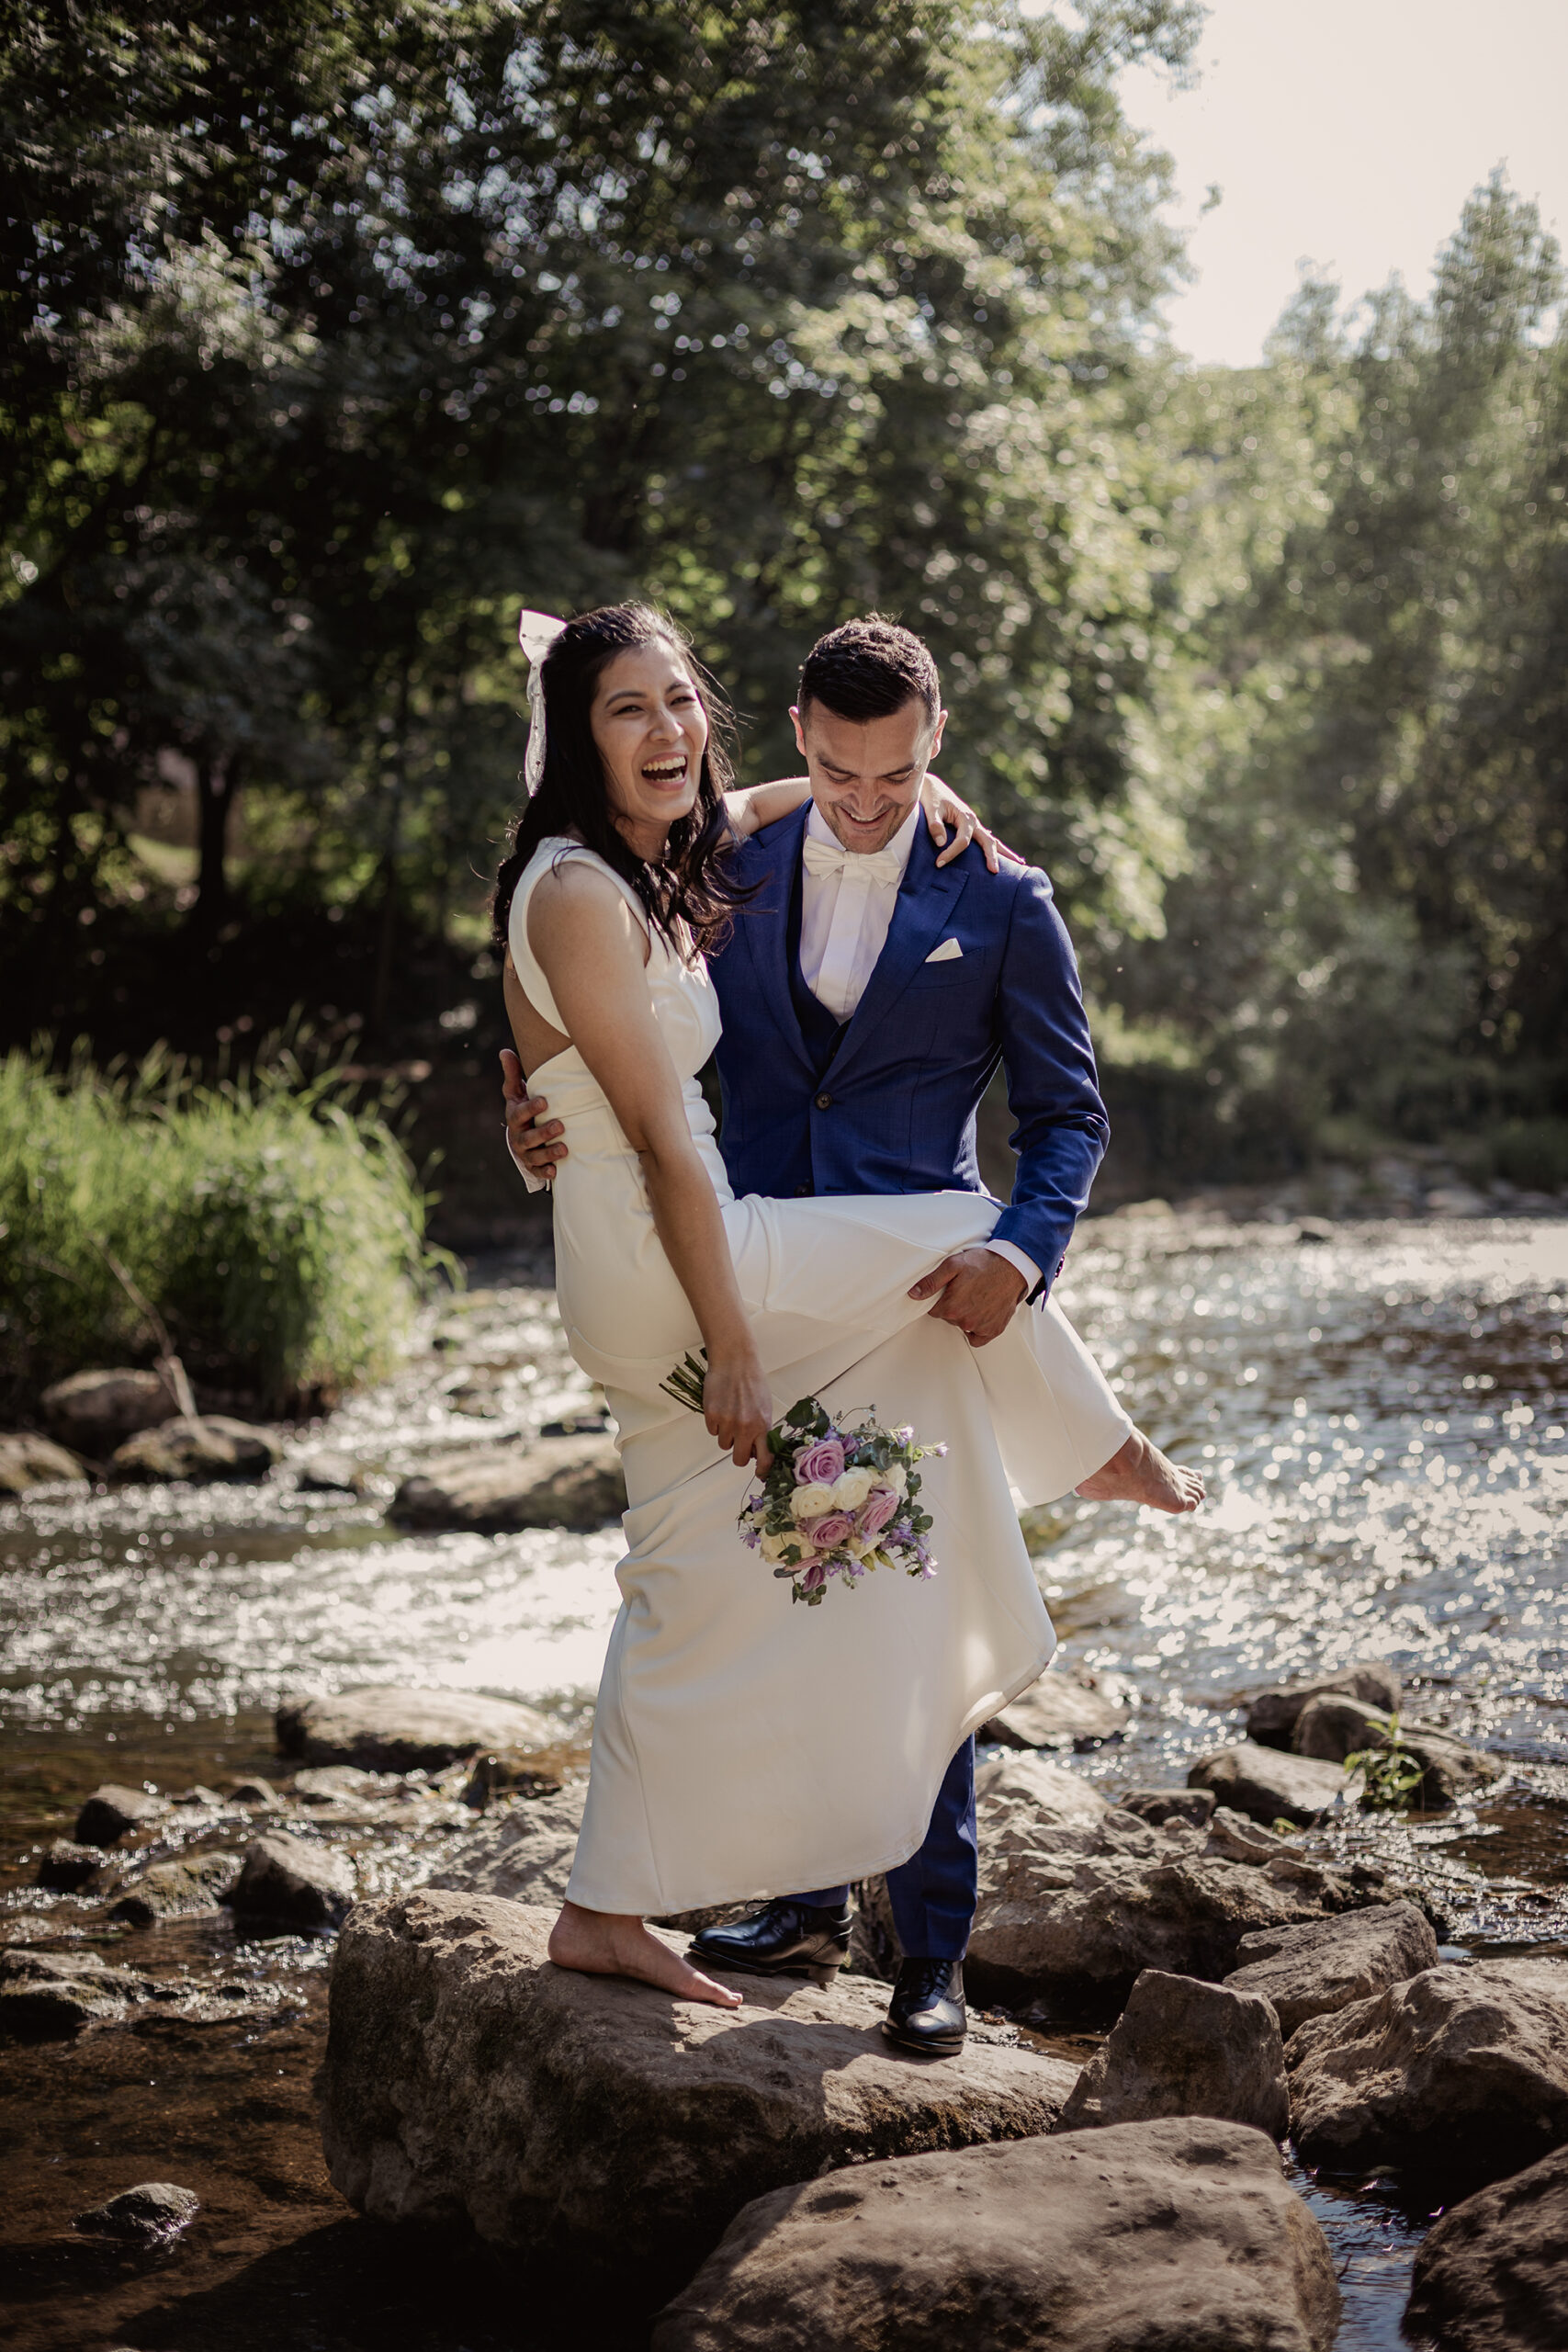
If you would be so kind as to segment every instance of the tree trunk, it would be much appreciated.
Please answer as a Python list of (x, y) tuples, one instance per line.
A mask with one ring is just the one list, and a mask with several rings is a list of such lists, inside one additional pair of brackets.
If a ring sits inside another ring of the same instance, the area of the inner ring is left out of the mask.
[(192, 917), (197, 928), (209, 935), (217, 930), (228, 909), (226, 862), (229, 826), (237, 776), (236, 764), (219, 757), (197, 762), (199, 859), (197, 899)]

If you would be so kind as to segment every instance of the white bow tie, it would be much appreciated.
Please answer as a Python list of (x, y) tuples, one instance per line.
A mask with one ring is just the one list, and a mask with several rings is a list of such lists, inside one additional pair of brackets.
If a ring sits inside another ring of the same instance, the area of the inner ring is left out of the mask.
[(874, 853), (860, 854), (850, 852), (835, 841), (825, 842), (807, 833), (803, 843), (803, 860), (807, 871), (818, 878), (849, 876), (870, 884), (901, 883), (907, 863), (897, 845), (889, 845)]

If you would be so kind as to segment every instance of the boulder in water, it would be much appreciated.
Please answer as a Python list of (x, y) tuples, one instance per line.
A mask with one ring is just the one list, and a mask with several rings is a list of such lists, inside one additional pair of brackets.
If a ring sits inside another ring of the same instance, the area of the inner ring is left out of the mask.
[(1309, 1701), (1322, 1693), (1344, 1693), (1386, 1713), (1397, 1713), (1402, 1700), (1399, 1677), (1382, 1661), (1366, 1660), (1353, 1663), (1335, 1672), (1297, 1683), (1269, 1688), (1256, 1693), (1247, 1703), (1246, 1724), (1247, 1739), (1268, 1747), (1289, 1747), (1296, 1720)]
[(310, 1766), (351, 1765), (374, 1772), (438, 1771), (490, 1747), (545, 1748), (558, 1740), (558, 1731), (546, 1718), (521, 1703), (469, 1692), (376, 1685), (355, 1688), (332, 1696), (286, 1702), (276, 1712), (276, 1727), (279, 1751)]
[(520, 1804), (491, 1816), (446, 1853), (440, 1868), (427, 1883), (439, 1890), (502, 1897), (531, 1906), (557, 1907), (562, 1902), (572, 1865), (586, 1798), (585, 1782), (555, 1793)]
[(147, 1987), (132, 1972), (85, 1952), (56, 1952), (22, 1947), (0, 1951), (0, 2040), (38, 2041), (71, 2038), (86, 2025), (116, 2021)]
[(1182, 2116), (1202, 2117), (1250, 2126), (1280, 2142), (1289, 2129), (1291, 2112), (1280, 2020), (1266, 1998), (1187, 1977), (1149, 1970), (1138, 1976), (1122, 2016), (1105, 2043), (1083, 2071), (1056, 2128), (1063, 2132)]
[(397, 2223), (465, 2214), (483, 2239), (521, 2255), (579, 2267), (654, 2305), (689, 2277), (743, 2205), (772, 2188), (897, 2154), (1047, 2132), (1077, 2076), (1074, 2067), (1020, 2047), (1010, 2030), (980, 2026), (960, 2056), (933, 2066), (900, 2057), (881, 2034), (886, 1992), (851, 1979), (823, 1989), (792, 1979), (734, 1978), (746, 2006), (734, 2011), (678, 2000), (646, 1984), (557, 1969), (546, 1958), (552, 1911), (429, 1889), (355, 1907), (332, 1967), (329, 2041), (321, 2081), (324, 2144), (335, 2186), (364, 2212)]
[(226, 1899), (239, 1916), (317, 1930), (339, 1927), (355, 1899), (356, 1885), (354, 1865), (345, 1855), (283, 1831), (273, 1831), (247, 1848), (239, 1873)]
[(1561, 2352), (1568, 2335), (1568, 2147), (1457, 2204), (1441, 2217), (1419, 2247), (1403, 2329), (1412, 2339), (1434, 2340), (1450, 2352)]
[(124, 2190), (100, 2206), (76, 2216), (73, 2225), (80, 2232), (146, 2245), (165, 2244), (191, 2222), (199, 2210), (199, 2201), (193, 2192), (172, 2183), (150, 2182)]
[(84, 1801), (75, 1822), (74, 1838), (79, 1844), (102, 1848), (111, 1847), (123, 1836), (157, 1819), (166, 1809), (165, 1800), (146, 1791), (116, 1784), (102, 1784)]
[(280, 1444), (269, 1430), (216, 1413), (191, 1419), (178, 1417), (137, 1433), (115, 1450), (110, 1464), (114, 1477), (129, 1482), (235, 1483), (255, 1481), (265, 1477), (281, 1455)]
[(39, 1401), (42, 1418), (51, 1435), (62, 1444), (100, 1462), (107, 1460), (118, 1445), (137, 1432), (175, 1418), (180, 1409), (173, 1381), (163, 1370), (118, 1368), (83, 1371), (46, 1388)]
[(164, 1919), (213, 1910), (225, 1902), (237, 1881), (242, 1858), (231, 1852), (209, 1852), (175, 1858), (153, 1864), (116, 1886), (108, 1916), (134, 1927), (148, 1928)]
[(1314, 1823), (1337, 1803), (1359, 1794), (1359, 1783), (1338, 1764), (1292, 1755), (1248, 1741), (1201, 1756), (1188, 1770), (1189, 1786), (1213, 1790), (1219, 1804), (1267, 1824), (1280, 1818), (1300, 1826)]
[(1427, 1919), (1410, 1903), (1397, 1902), (1253, 1933), (1243, 1937), (1237, 1950), (1238, 1965), (1224, 1981), (1231, 1988), (1258, 1994), (1272, 2003), (1287, 2039), (1310, 2018), (1333, 2014), (1393, 1984), (1405, 1981), (1438, 1964), (1438, 1942)]
[(1332, 2015), (1316, 2017), (1299, 2027), (1288, 2044), (1293, 2135), (1304, 2162), (1351, 2169), (1391, 2160), (1451, 2180), (1483, 2181), (1517, 2171), (1568, 2141), (1568, 1962), (1523, 1959), (1432, 1967)]
[[(1422, 1774), (1404, 1802), (1425, 1810), (1444, 1810), (1468, 1792), (1503, 1776), (1506, 1768), (1497, 1759), (1436, 1727), (1403, 1722), (1398, 1724), (1398, 1745)], [(1389, 1717), (1355, 1698), (1340, 1694), (1322, 1694), (1312, 1699), (1300, 1713), (1292, 1735), (1292, 1750), (1299, 1755), (1340, 1762), (1354, 1752), (1386, 1750), (1394, 1745)]]
[(54, 1840), (40, 1860), (36, 1882), (40, 1887), (58, 1892), (74, 1892), (92, 1888), (105, 1864), (105, 1851), (99, 1848), (62, 1838)]
[(1283, 2177), (1278, 2152), (1262, 2133), (1224, 2122), (1182, 2118), (871, 2163), (760, 2198), (737, 2217), (715, 2253), (656, 2322), (651, 2352), (942, 2352), (1003, 2346), (1020, 2352), (1329, 2352), (1341, 2310), (1333, 2261), (1319, 2224)]
[(1100, 1678), (1055, 1666), (988, 1722), (977, 1735), (982, 1743), (995, 1742), (1021, 1749), (1073, 1748), (1083, 1750), (1122, 1736), (1130, 1719), (1129, 1706), (1122, 1697), (1102, 1687)]
[(41, 1436), (26, 1431), (0, 1433), (0, 1495), (21, 1496), (37, 1487), (63, 1484), (83, 1485), (88, 1482), (81, 1461), (64, 1448)]
[(437, 1459), (400, 1484), (389, 1516), (413, 1528), (461, 1528), (488, 1533), (555, 1527), (587, 1532), (617, 1520), (626, 1508), (626, 1487), (617, 1448), (608, 1436), (579, 1435), (538, 1440), (529, 1446), (474, 1449)]

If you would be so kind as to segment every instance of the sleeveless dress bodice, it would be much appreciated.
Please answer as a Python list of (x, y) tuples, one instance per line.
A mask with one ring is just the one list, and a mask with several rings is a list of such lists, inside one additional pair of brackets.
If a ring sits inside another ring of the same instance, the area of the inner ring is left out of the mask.
[[(646, 973), (651, 1007), (682, 1088), (688, 1125), (722, 1205), (733, 1198), (716, 1137), (715, 1122), (697, 1077), (720, 1041), (721, 1017), (705, 958), (694, 947), (679, 953), (650, 922), (635, 889), (599, 855), (567, 835), (543, 841), (516, 883), (509, 921), (509, 946), (519, 982), (534, 1009), (563, 1035), (567, 1028), (527, 936), (527, 910), (534, 890), (546, 873), (567, 862), (583, 863), (604, 876), (626, 900), (649, 943)], [(573, 1190), (572, 1160), (637, 1160), (612, 1108), (575, 1046), (569, 1046), (528, 1074), (530, 1091), (547, 1095), (551, 1117), (561, 1121), (569, 1155), (556, 1181)]]

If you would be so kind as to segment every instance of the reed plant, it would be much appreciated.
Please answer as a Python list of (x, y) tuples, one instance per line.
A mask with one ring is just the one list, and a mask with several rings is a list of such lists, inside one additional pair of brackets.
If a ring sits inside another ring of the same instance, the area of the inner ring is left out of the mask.
[(62, 1075), (51, 1070), (47, 1042), (0, 1061), (0, 1362), (11, 1406), (30, 1402), (47, 1383), (78, 1369), (149, 1358), (157, 1344), (134, 1293), (156, 1309), (194, 1374), (276, 1412), (383, 1374), (393, 1363), (417, 1294), (446, 1260), (425, 1241), (426, 1200), (381, 1102), (365, 1105), (337, 1069), (313, 1070), (298, 1038), (279, 1041), (243, 1079), (205, 1082), (161, 1047), (133, 1067), (101, 1069), (79, 1055)]

